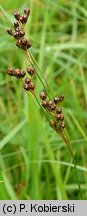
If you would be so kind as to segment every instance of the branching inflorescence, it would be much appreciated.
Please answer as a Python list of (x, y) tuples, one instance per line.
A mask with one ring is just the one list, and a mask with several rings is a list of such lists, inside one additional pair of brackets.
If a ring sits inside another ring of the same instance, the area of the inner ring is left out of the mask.
[[(25, 71), (21, 69), (15, 68), (17, 69), (9, 68), (7, 70), (7, 74), (11, 76), (15, 76), (17, 78), (22, 79), (23, 83), (23, 87), (27, 92), (31, 92), (36, 99), (40, 107), (42, 112), (48, 120), (50, 125), (56, 132), (60, 132), (65, 128), (64, 115), (62, 112), (62, 110), (59, 106), (59, 104), (63, 101), (64, 97), (64, 95), (58, 96), (60, 97), (56, 96), (53, 100), (50, 99), (48, 91), (44, 86), (43, 81), (41, 80), (41, 76), (39, 76), (37, 70), (35, 69), (33, 60), (31, 56), (29, 55), (28, 50), (32, 45), (30, 41), (25, 37), (25, 33), (24, 28), (30, 14), (30, 10), (27, 8), (24, 9), (24, 14), (22, 15), (18, 12), (15, 13), (14, 16), (16, 20), (14, 23), (14, 30), (8, 28), (7, 30), (8, 34), (12, 36), (15, 40), (16, 45), (19, 49), (20, 48), (27, 58), (29, 62), (29, 64)], [(39, 97), (38, 99), (38, 97), (35, 92), (35, 85), (32, 80), (32, 78), (36, 75), (37, 75), (41, 82), (43, 86), (44, 90), (40, 92)], [(45, 82), (45, 86), (46, 85), (48, 84)], [(40, 97), (41, 101), (41, 103), (39, 100)], [(45, 77), (44, 79), (46, 81)], [(42, 78), (43, 80), (43, 76)], [(46, 114), (47, 112), (47, 116)]]
[[(17, 69), (9, 68), (7, 70), (7, 74), (11, 76), (14, 76), (19, 79), (23, 82), (23, 86), (24, 90), (28, 93), (29, 91), (34, 96), (40, 108), (42, 113), (48, 121), (50, 126), (58, 133), (59, 133), (61, 137), (62, 137), (70, 152), (73, 159), (74, 166), (77, 180), (80, 196), (81, 200), (82, 198), (82, 197), (80, 185), (77, 173), (76, 166), (76, 161), (74, 153), (68, 135), (66, 128), (64, 131), (65, 125), (64, 119), (64, 115), (62, 112), (62, 108), (61, 110), (60, 104), (64, 99), (64, 95), (56, 96), (54, 97), (52, 93), (52, 99), (50, 96), (52, 92), (51, 91), (45, 78), (43, 74), (39, 68), (37, 63), (32, 55), (29, 51), (31, 46), (32, 46), (31, 42), (25, 37), (25, 32), (24, 28), (30, 14), (30, 10), (27, 8), (24, 9), (24, 14), (22, 15), (18, 12), (15, 13), (14, 16), (16, 20), (14, 23), (14, 30), (8, 28), (7, 30), (8, 34), (12, 36), (15, 40), (16, 45), (23, 53), (27, 59), (29, 63), (28, 67), (26, 68), (26, 72), (25, 70), (16, 68)], [(43, 91), (40, 92), (39, 95), (37, 95), (35, 90), (36, 88), (35, 83), (33, 83), (34, 78), (32, 77), (37, 76), (39, 79), (43, 87)], [(39, 74), (38, 72), (39, 69)]]

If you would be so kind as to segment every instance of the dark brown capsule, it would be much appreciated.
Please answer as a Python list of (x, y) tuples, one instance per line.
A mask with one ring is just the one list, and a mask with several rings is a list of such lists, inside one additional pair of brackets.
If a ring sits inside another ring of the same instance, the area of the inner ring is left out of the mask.
[(47, 101), (49, 102), (47, 103), (49, 107), (53, 104), (53, 101), (49, 100), (51, 101)]
[(61, 115), (60, 114), (56, 114), (56, 117), (59, 122)]
[(64, 114), (61, 114), (60, 116), (60, 120), (63, 120), (64, 118)]
[(12, 36), (13, 36), (13, 32), (12, 29), (8, 28), (7, 31), (8, 34)]
[(40, 93), (40, 98), (43, 100), (45, 100), (47, 97), (46, 93), (43, 91), (41, 92)]
[(29, 84), (28, 84), (25, 82), (24, 81), (23, 87), (26, 91), (30, 91)]
[(25, 50), (30, 48), (32, 44), (31, 45), (31, 41), (30, 43), (26, 38), (23, 38), (19, 39), (19, 40), (17, 45), (21, 48)]
[(12, 68), (8, 68), (6, 72), (8, 75), (13, 76), (14, 76), (14, 69)]
[(22, 30), (20, 30), (20, 37), (23, 37), (25, 34), (26, 33)]
[(28, 17), (30, 13), (30, 9), (29, 8), (25, 8), (24, 11), (24, 12)]
[(27, 49), (29, 49), (32, 45), (32, 43), (31, 42), (27, 40)]
[(25, 34), (25, 32), (24, 31), (20, 29), (18, 32), (18, 37), (20, 38), (24, 36)]
[(27, 39), (25, 38), (19, 38), (21, 39), (17, 40), (16, 45), (17, 46), (22, 49), (26, 50), (27, 48)]
[(30, 90), (34, 91), (35, 87), (34, 83), (32, 82), (30, 82), (29, 85)]
[(18, 32), (22, 29), (19, 27), (18, 27), (14, 30), (17, 32)]
[(53, 101), (49, 101), (48, 100), (47, 105), (49, 111), (54, 111), (56, 107), (55, 103)]
[(54, 99), (54, 103), (56, 104), (60, 101), (59, 97), (56, 96)]
[(47, 103), (47, 107), (49, 111), (51, 111), (51, 107), (53, 103), (53, 101), (48, 101)]
[(57, 108), (56, 113), (60, 113), (59, 114), (63, 111), (62, 110), (61, 108)]
[(21, 42), (19, 43), (25, 46), (27, 46), (27, 39), (25, 38), (21, 38), (19, 42)]
[(31, 79), (27, 77), (26, 76), (25, 82), (28, 84), (31, 82)]
[(20, 16), (20, 21), (22, 24), (26, 24), (28, 17), (27, 15), (23, 15), (25, 16)]
[(23, 78), (24, 78), (26, 74), (24, 70), (20, 70), (21, 76)]
[(32, 81), (28, 82), (29, 81), (25, 79), (24, 85), (23, 85), (25, 90), (30, 91), (34, 91), (35, 87), (35, 86)]
[(65, 128), (65, 122), (63, 122), (60, 124), (60, 128), (63, 129)]
[(44, 99), (42, 102), (43, 109), (44, 108), (48, 107), (47, 106), (47, 103)]
[(14, 76), (18, 78), (23, 78), (25, 75), (26, 74), (24, 70), (16, 69), (14, 71)]
[(19, 33), (18, 32), (14, 32), (13, 37), (17, 39), (19, 39)]
[(21, 75), (20, 68), (19, 70), (18, 68), (14, 70), (14, 76), (17, 76), (15, 77), (20, 78), (20, 73)]
[(34, 68), (32, 66), (28, 66), (27, 69), (27, 73), (28, 71), (29, 75), (33, 76), (35, 72)]
[(19, 28), (19, 24), (18, 21), (15, 21), (14, 24), (15, 29)]
[(22, 30), (18, 30), (17, 32), (17, 29), (15, 33), (14, 31), (13, 37), (17, 39), (19, 39), (24, 36), (25, 32)]
[(18, 22), (20, 19), (20, 13), (18, 12), (17, 11), (14, 15), (15, 18)]
[(51, 108), (51, 111), (55, 111), (56, 106), (54, 105), (56, 104), (52, 104), (50, 108)]
[(59, 99), (61, 103), (64, 99), (64, 95), (61, 95), (59, 98)]

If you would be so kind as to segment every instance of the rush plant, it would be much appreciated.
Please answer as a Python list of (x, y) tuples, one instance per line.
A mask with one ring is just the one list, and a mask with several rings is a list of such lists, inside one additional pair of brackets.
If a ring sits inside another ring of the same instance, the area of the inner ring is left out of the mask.
[[(36, 99), (38, 108), (39, 108), (42, 114), (48, 122), (50, 127), (52, 127), (56, 132), (56, 133), (60, 135), (68, 148), (73, 159), (73, 160), (75, 171), (76, 176), (79, 189), (80, 197), (82, 200), (82, 195), (79, 181), (77, 173), (76, 164), (75, 153), (72, 148), (71, 144), (67, 130), (67, 126), (65, 122), (65, 117), (61, 107), (61, 103), (62, 103), (64, 99), (64, 95), (54, 95), (54, 94), (50, 88), (47, 81), (39, 67), (30, 50), (32, 43), (26, 37), (25, 30), (25, 26), (30, 15), (30, 11), (29, 7), (24, 9), (24, 14), (22, 15), (18, 12), (14, 13), (15, 21), (12, 29), (8, 28), (7, 32), (10, 36), (14, 38), (15, 42), (15, 44), (21, 51), (24, 55), (28, 61), (28, 65), (25, 71), (23, 68), (9, 68), (7, 69), (7, 73), (8, 75), (16, 77), (22, 84), (23, 89), (25, 90), (28, 95), (31, 94)], [(36, 90), (35, 79), (36, 75), (40, 81), (42, 85), (42, 91), (39, 92), (39, 95)]]

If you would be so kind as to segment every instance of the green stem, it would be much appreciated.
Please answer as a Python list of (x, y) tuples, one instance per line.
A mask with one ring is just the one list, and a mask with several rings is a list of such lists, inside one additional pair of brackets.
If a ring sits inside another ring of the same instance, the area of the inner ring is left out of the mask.
[(77, 172), (77, 168), (76, 163), (75, 153), (73, 151), (70, 140), (68, 134), (67, 130), (66, 129), (62, 132), (60, 132), (60, 134), (62, 137), (69, 150), (72, 157), (75, 171), (75, 173), (78, 185), (80, 197), (81, 200), (83, 200), (82, 195), (80, 184)]
[(74, 156), (72, 155), (74, 165), (76, 177), (77, 179), (79, 190), (79, 192), (81, 200), (83, 200), (81, 189), (81, 188), (78, 176), (77, 172), (76, 159), (74, 154)]
[(54, 95), (51, 89), (48, 84), (46, 79), (45, 78), (43, 74), (36, 61), (32, 54), (29, 52), (30, 56), (32, 60), (35, 64), (40, 73), (43, 78), (43, 79), (46, 84), (49, 91), (50, 93), (51, 91), (51, 93), (54, 98)]
[(41, 76), (40, 78), (40, 73), (39, 75), (35, 67), (34, 62), (31, 58), (30, 53), (22, 50), (23, 53), (29, 62), (33, 67), (34, 68), (38, 78), (39, 78), (39, 79), (41, 83), (49, 98), (50, 98), (49, 95), (49, 93), (46, 88), (43, 81), (42, 80)]

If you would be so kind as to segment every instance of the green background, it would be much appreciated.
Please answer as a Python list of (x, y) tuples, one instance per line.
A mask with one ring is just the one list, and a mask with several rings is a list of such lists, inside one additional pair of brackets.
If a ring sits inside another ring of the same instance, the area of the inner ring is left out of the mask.
[[(75, 171), (73, 167), (73, 162), (69, 151), (59, 135), (58, 135), (50, 128), (48, 123), (41, 115), (40, 110), (36, 107), (35, 102), (32, 97), (27, 95), (23, 89), (20, 81), (12, 77), (7, 76), (6, 71), (7, 67), (17, 67), (23, 69), (25, 69), (28, 64), (27, 60), (15, 45), (14, 40), (6, 33), (6, 29), (11, 26), (10, 22), (14, 22), (14, 18), (13, 15), (15, 11), (23, 12), (24, 7), (29, 6), (31, 10), (31, 14), (26, 27), (26, 33), (27, 37), (32, 43), (31, 53), (32, 53), (47, 80), (50, 87), (56, 96), (57, 95), (64, 94), (65, 98), (62, 106), (65, 117), (66, 125), (72, 145), (72, 147), (76, 154), (77, 169), (83, 197), (83, 199), (87, 199), (87, 135), (87, 1), (85, 0), (35, 0), (6, 0), (0, 0), (1, 5), (5, 11), (5, 15), (0, 8), (0, 200), (13, 199), (50, 199), (71, 199), (73, 200), (80, 199), (79, 195), (78, 186), (75, 175)], [(37, 94), (42, 88), (42, 87), (36, 77)]]

